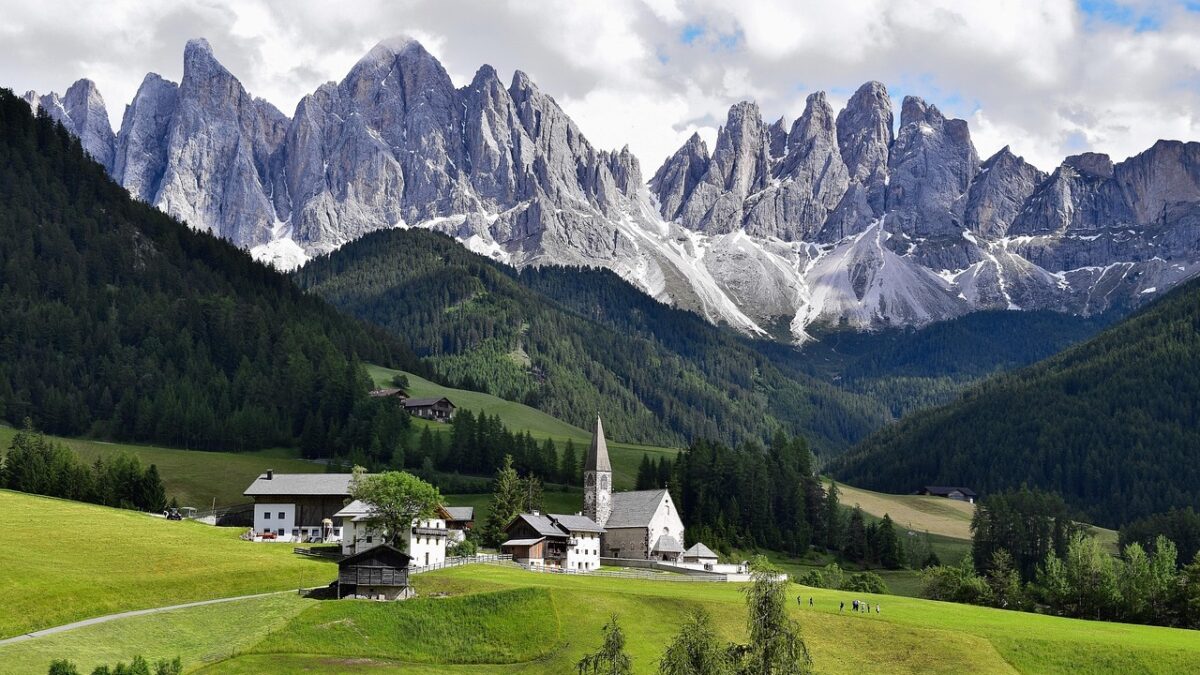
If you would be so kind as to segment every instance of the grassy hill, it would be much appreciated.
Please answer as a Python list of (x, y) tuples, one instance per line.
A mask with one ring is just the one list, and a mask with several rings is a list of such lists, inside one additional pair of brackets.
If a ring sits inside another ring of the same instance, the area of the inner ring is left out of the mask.
[(1029, 368), (989, 380), (950, 405), (919, 413), (879, 432), (829, 467), (832, 474), (857, 485), (901, 493), (923, 484), (967, 484), (982, 493), (1025, 485), (1056, 491), (1093, 521), (1110, 527), (1174, 507), (1200, 506), (1196, 485), (1200, 484), (1200, 422), (1200, 280), (1180, 287), (1091, 340)]
[[(68, 447), (87, 463), (125, 453), (136, 456), (143, 466), (156, 465), (162, 478), (168, 499), (175, 498), (183, 506), (192, 506), (204, 511), (215, 504), (219, 507), (245, 503), (249, 501), (242, 493), (258, 475), (270, 468), (282, 473), (301, 473), (324, 472), (323, 464), (297, 459), (295, 450), (281, 449), (234, 453), (185, 450), (156, 446), (48, 436), (53, 440)], [(17, 430), (0, 424), (0, 457), (8, 449)]]
[(924, 532), (959, 539), (971, 539), (970, 523), (974, 513), (974, 504), (941, 498), (916, 495), (896, 495), (876, 492), (838, 483), (842, 504), (849, 507), (860, 506), (865, 513), (881, 518), (887, 513), (898, 526), (919, 532)]
[[(35, 652), (31, 642), (0, 649), (2, 662), (19, 664), (14, 673), (42, 674), (51, 655), (73, 658), (84, 667), (97, 659), (142, 653), (152, 658), (184, 654), (188, 671), (225, 674), (334, 672), (343, 673), (571, 673), (578, 658), (600, 646), (600, 626), (615, 611), (624, 629), (636, 673), (652, 672), (678, 622), (697, 606), (709, 610), (722, 640), (744, 640), (744, 602), (739, 585), (686, 583), (540, 574), (489, 566), (470, 566), (415, 577), (422, 599), (396, 604), (350, 601), (314, 601), (290, 597), (194, 609), (91, 627), (48, 638)], [(1200, 666), (1200, 644), (1194, 631), (1092, 622), (890, 596), (852, 595), (882, 606), (880, 615), (838, 613), (838, 603), (852, 594), (793, 586), (789, 594), (815, 598), (815, 610), (790, 604), (820, 673), (1102, 673), (1119, 672), (1164, 673), (1195, 672)], [(220, 616), (232, 623), (221, 627)], [(206, 641), (202, 627), (212, 631)]]
[(217, 528), (186, 521), (168, 521), (141, 513), (0, 490), (0, 513), (4, 514), (4, 546), (0, 547), (0, 617), (0, 638), (100, 615), (158, 606), (324, 584), (337, 574), (329, 562), (298, 557), (288, 545), (263, 545), (239, 540), (242, 529)]
[[(581, 458), (590, 443), (591, 431), (567, 423), (539, 410), (485, 393), (447, 387), (409, 373), (403, 373), (408, 377), (410, 394), (415, 397), (447, 397), (460, 408), (499, 416), (510, 430), (530, 433), (539, 440), (550, 438), (560, 445), (569, 439), (574, 442)], [(672, 458), (679, 452), (677, 448), (617, 442), (608, 438), (608, 448), (613, 467), (613, 478), (616, 489), (632, 489), (636, 481), (637, 468), (644, 453), (656, 462), (662, 454)], [(369, 364), (367, 370), (377, 386), (390, 386), (394, 376), (403, 372)], [(436, 433), (449, 433), (449, 425), (421, 420), (413, 420), (417, 429), (428, 427)]]

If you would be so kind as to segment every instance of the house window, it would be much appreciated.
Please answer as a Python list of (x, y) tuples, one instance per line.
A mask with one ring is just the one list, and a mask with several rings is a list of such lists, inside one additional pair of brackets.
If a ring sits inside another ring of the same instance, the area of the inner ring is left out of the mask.
[(366, 543), (372, 543), (372, 539), (373, 539), (372, 535), (367, 535), (366, 538)]
[(278, 519), (282, 519), (281, 520), (285, 518), (285, 513), (283, 512), (278, 512)]
[(292, 532), (292, 536), (294, 537), (299, 535), (299, 530), (297, 529), (293, 529)]
[(277, 535), (281, 536), (284, 535), (284, 529), (280, 528), (277, 531)]
[(263, 518), (266, 519), (270, 519), (271, 517), (271, 513), (269, 512), (264, 512), (263, 514)]

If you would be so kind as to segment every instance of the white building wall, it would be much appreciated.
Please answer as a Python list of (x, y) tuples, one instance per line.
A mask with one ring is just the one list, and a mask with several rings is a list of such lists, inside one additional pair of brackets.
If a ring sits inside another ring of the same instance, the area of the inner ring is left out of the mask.
[(673, 536), (682, 548), (684, 544), (684, 527), (676, 507), (669, 493), (666, 493), (652, 517), (648, 528), (650, 551), (653, 550), (659, 538), (665, 534)]
[(295, 525), (295, 516), (296, 508), (294, 504), (282, 503), (256, 503), (254, 507), (254, 523), (253, 527), (255, 535), (260, 535), (266, 532), (276, 533), (277, 541), (292, 541), (291, 533)]
[(599, 568), (600, 562), (600, 537), (598, 533), (580, 533), (571, 533), (571, 539), (578, 541), (575, 546), (568, 546), (565, 562), (566, 570), (595, 570)]
[[(439, 564), (445, 562), (446, 552), (447, 536), (438, 536), (410, 534), (408, 554), (412, 556), (414, 566), (423, 566)], [(429, 519), (420, 521), (414, 521), (414, 527), (438, 528), (445, 529), (445, 521), (441, 519)]]
[[(419, 535), (410, 533), (406, 552), (413, 558), (412, 565), (423, 566), (444, 563), (446, 556), (447, 536)], [(378, 529), (366, 522), (355, 522), (347, 518), (343, 521), (342, 554), (349, 555), (363, 551), (384, 542)], [(413, 527), (445, 528), (445, 521), (440, 518), (413, 522)]]

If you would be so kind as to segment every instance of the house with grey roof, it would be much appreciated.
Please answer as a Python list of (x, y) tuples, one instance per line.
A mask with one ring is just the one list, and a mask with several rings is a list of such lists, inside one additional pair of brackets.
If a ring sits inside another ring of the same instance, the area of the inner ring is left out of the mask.
[(603, 557), (679, 562), (684, 552), (684, 527), (678, 510), (667, 489), (618, 492), (612, 491), (612, 470), (601, 420), (598, 416), (584, 467), (584, 513), (604, 528), (601, 549)]
[(581, 514), (545, 514), (535, 512), (520, 514), (505, 527), (506, 540), (500, 546), (501, 553), (512, 555), (515, 561), (537, 567), (551, 567), (572, 571), (587, 571), (599, 569), (602, 529), (593, 519)]
[(683, 552), (682, 558), (684, 563), (701, 565), (710, 569), (718, 563), (718, 555), (702, 543), (699, 542)]
[(457, 543), (464, 540), (468, 531), (474, 527), (474, 507), (468, 506), (446, 506), (445, 509), (449, 517), (446, 519), (446, 526), (449, 532), (449, 543)]
[[(325, 473), (283, 474), (269, 470), (256, 478), (243, 494), (253, 500), (253, 533), (256, 541), (343, 543), (346, 555), (356, 553), (379, 541), (378, 536), (368, 527), (373, 519), (369, 505), (351, 499), (351, 473)], [(439, 562), (444, 559), (447, 539), (451, 537), (461, 540), (473, 523), (474, 511), (473, 507), (444, 507), (435, 517), (424, 523), (415, 523), (408, 551), (420, 566), (426, 559)]]
[[(333, 515), (335, 523), (340, 526), (342, 533), (341, 542), (343, 555), (350, 556), (368, 550), (385, 542), (386, 534), (379, 525), (375, 509), (371, 504), (355, 499)], [(414, 520), (406, 537), (401, 538), (402, 548), (411, 557), (414, 564), (421, 567), (445, 563), (449, 531), (446, 525), (449, 515), (447, 507), (439, 507), (433, 517)]]
[(447, 422), (452, 420), (456, 411), (456, 407), (448, 398), (408, 398), (402, 401), (403, 408), (412, 415), (424, 419)]
[(341, 527), (334, 523), (333, 516), (349, 501), (351, 474), (282, 474), (269, 470), (257, 478), (242, 494), (254, 500), (253, 517), (253, 530), (256, 540), (296, 542), (316, 542), (341, 541)]

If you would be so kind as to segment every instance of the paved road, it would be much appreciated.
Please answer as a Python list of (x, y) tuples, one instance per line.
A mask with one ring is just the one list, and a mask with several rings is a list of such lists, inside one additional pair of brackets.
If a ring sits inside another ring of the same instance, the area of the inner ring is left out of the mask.
[(0, 647), (31, 639), (116, 620), (158, 613), (174, 610), (210, 605), (288, 593), (295, 593), (296, 589), (224, 598), (147, 609), (122, 612), (88, 619), (76, 622), (39, 630), (5, 639), (0, 639)]

